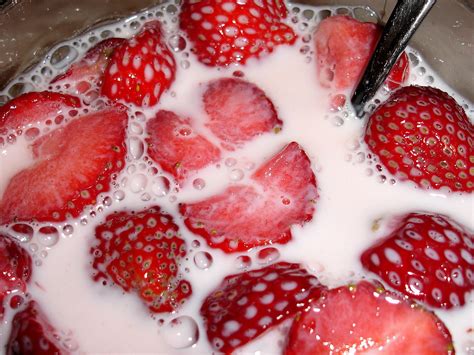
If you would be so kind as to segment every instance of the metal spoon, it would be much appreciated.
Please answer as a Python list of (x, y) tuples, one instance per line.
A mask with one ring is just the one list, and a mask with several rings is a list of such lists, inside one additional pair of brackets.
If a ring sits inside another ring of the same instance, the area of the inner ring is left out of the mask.
[(405, 48), (409, 40), (437, 0), (399, 0), (390, 16), (375, 50), (353, 95), (351, 101), (358, 117), (363, 117), (365, 104), (373, 97), (388, 75), (399, 56)]

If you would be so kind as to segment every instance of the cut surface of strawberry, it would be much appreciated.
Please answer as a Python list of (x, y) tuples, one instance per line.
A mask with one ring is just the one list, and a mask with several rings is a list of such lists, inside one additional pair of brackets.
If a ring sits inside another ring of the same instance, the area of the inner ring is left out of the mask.
[(187, 118), (183, 118), (170, 111), (160, 110), (155, 117), (147, 122), (148, 146), (148, 153), (152, 159), (160, 165), (163, 170), (173, 175), (179, 183), (183, 183), (190, 174), (220, 160), (221, 153), (219, 148), (214, 145), (203, 136), (198, 133), (193, 126), (191, 119)]
[(317, 299), (325, 288), (316, 277), (310, 274), (298, 264), (280, 262), (260, 269), (227, 276), (221, 283), (204, 301), (200, 311), (204, 319), (208, 339), (214, 349), (227, 354), (253, 340), (267, 330), (292, 317), (302, 310), (313, 300)]
[(390, 354), (417, 354), (421, 355), (436, 354), (454, 354), (454, 348), (450, 333), (441, 321), (437, 318), (435, 314), (396, 295), (384, 290), (382, 286), (363, 281), (355, 285), (345, 286), (325, 292), (308, 307), (294, 322), (290, 330), (288, 342), (284, 355), (291, 355), (377, 353)]
[(99, 281), (111, 280), (125, 291), (136, 293), (152, 312), (171, 312), (177, 309), (192, 293), (190, 282), (183, 279), (178, 269), (180, 262), (186, 255), (186, 243), (180, 238), (178, 227), (173, 221), (171, 216), (163, 213), (159, 207), (152, 207), (138, 213), (120, 212), (108, 216), (103, 224), (97, 227), (95, 231), (95, 245), (90, 249), (93, 257), (94, 280)]
[(153, 106), (158, 102), (163, 92), (170, 87), (175, 78), (176, 64), (172, 54), (166, 45), (159, 20), (145, 23), (142, 32), (118, 46), (114, 51), (103, 76), (102, 94), (114, 100), (122, 100), (142, 107)]
[(291, 226), (295, 224), (303, 224), (311, 220), (315, 209), (315, 202), (318, 196), (316, 188), (316, 182), (309, 158), (300, 146), (293, 141), (256, 171), (252, 177), (255, 185), (237, 185), (231, 186), (221, 193), (199, 202), (180, 205), (180, 212), (184, 216), (186, 226), (193, 232), (202, 236), (211, 247), (219, 248), (228, 253), (247, 250), (253, 247), (276, 243), (284, 244), (292, 238)]
[(113, 174), (117, 173), (123, 168), (126, 149), (124, 141), (127, 121), (127, 113), (121, 108), (112, 107), (74, 119), (65, 126), (57, 129), (46, 135), (39, 137), (33, 144), (33, 151), (36, 159), (31, 167), (21, 171), (12, 178), (6, 188), (0, 204), (0, 223), (7, 223), (19, 221), (62, 221), (68, 218), (79, 216), (83, 211), (85, 206), (95, 204), (99, 193), (108, 191)]
[(385, 102), (379, 106), (371, 116), (367, 125), (364, 139), (371, 151), (377, 155), (381, 163), (398, 179), (412, 181), (422, 188), (427, 189), (437, 189), (446, 188), (456, 192), (472, 192), (474, 188), (474, 127), (461, 106), (457, 104), (455, 100), (443, 91), (431, 87), (409, 86), (398, 90)]
[[(361, 22), (348, 16), (342, 15), (327, 17), (319, 25), (314, 34), (316, 52), (317, 70), (320, 84), (324, 87), (339, 90), (354, 88), (361, 76), (376, 46), (382, 31), (381, 27), (372, 23)], [(388, 78), (386, 84), (390, 89), (394, 89), (398, 87), (408, 78), (409, 70), (409, 61), (407, 55), (403, 53), (390, 73)]]
[(405, 294), (409, 297), (434, 307), (443, 308), (457, 307), (465, 303), (465, 295), (474, 289), (474, 234), (446, 216), (427, 213), (410, 213), (400, 218), (394, 230), (363, 253), (361, 259), (364, 267), (380, 276), (389, 286)]
[[(26, 286), (31, 276), (32, 268), (31, 258), (27, 251), (21, 247), (19, 243), (15, 241), (6, 235), (0, 234), (0, 321), (4, 318), (5, 302), (8, 297), (13, 294), (22, 297), (21, 294), (26, 292)], [(9, 306), (15, 309), (18, 305), (16, 301), (12, 298)]]
[(231, 78), (223, 78), (212, 81), (209, 83), (203, 96), (204, 107), (209, 119), (207, 125), (216, 136), (222, 141), (225, 148), (232, 150), (255, 137), (264, 133), (273, 131), (279, 132), (283, 123), (279, 118), (272, 102), (259, 87), (251, 83), (241, 79)]
[(70, 111), (80, 107), (81, 104), (79, 99), (73, 96), (46, 91), (40, 92), (32, 92), (23, 94), (12, 100), (0, 107), (0, 134), (5, 134), (10, 130), (20, 129), (22, 130), (26, 129), (30, 126), (45, 123), (57, 124), (63, 121), (64, 117), (67, 116)]

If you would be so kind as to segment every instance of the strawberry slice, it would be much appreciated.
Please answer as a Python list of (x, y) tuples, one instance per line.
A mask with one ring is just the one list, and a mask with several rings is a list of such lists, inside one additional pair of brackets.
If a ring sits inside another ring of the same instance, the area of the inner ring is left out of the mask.
[(298, 311), (304, 310), (310, 302), (319, 298), (325, 286), (321, 285), (317, 278), (309, 273), (298, 264), (280, 262), (260, 269), (228, 276), (221, 283), (204, 301), (200, 311), (204, 318), (207, 336), (214, 349), (227, 354), (253, 340), (267, 330), (290, 318), (294, 317)]
[(151, 158), (161, 166), (163, 170), (171, 174), (182, 184), (190, 174), (220, 160), (220, 149), (214, 145), (196, 131), (192, 124), (191, 119), (187, 118), (182, 118), (170, 111), (160, 110), (155, 117), (148, 121), (147, 126), (147, 132), (150, 137), (146, 140), (148, 144), (148, 152)]
[(121, 108), (113, 107), (78, 118), (46, 135), (39, 138), (34, 142), (33, 149), (36, 159), (32, 166), (20, 172), (12, 178), (7, 186), (0, 204), (0, 223), (7, 223), (15, 221), (62, 221), (68, 218), (79, 216), (83, 211), (85, 206), (95, 204), (99, 193), (108, 191), (112, 175), (120, 171), (124, 165), (125, 147), (124, 142), (127, 113)]
[(10, 305), (12, 308), (16, 308), (22, 300), (21, 296), (17, 294), (26, 292), (26, 285), (31, 276), (32, 264), (30, 255), (15, 241), (6, 235), (0, 234), (0, 320), (2, 320), (4, 316), (4, 305), (5, 299), (9, 297), (12, 293), (14, 295), (10, 301)]
[(170, 87), (175, 78), (176, 64), (173, 56), (164, 40), (160, 22), (154, 21), (145, 24), (142, 30), (139, 34), (118, 46), (114, 51), (105, 71), (101, 90), (102, 94), (114, 100), (122, 100), (142, 107), (153, 106), (158, 102), (163, 92)]
[(90, 89), (94, 85), (101, 85), (102, 76), (115, 48), (122, 44), (126, 40), (121, 38), (109, 38), (98, 43), (87, 51), (82, 59), (74, 63), (63, 73), (55, 77), (50, 84), (59, 83), (66, 81), (75, 83), (75, 87), (78, 92), (84, 93)]
[(191, 296), (192, 292), (190, 283), (182, 278), (178, 271), (180, 261), (186, 256), (186, 244), (179, 236), (178, 226), (174, 224), (171, 216), (161, 212), (160, 207), (152, 207), (138, 213), (120, 212), (108, 216), (103, 224), (97, 227), (95, 231), (96, 242), (90, 251), (94, 258), (92, 265), (95, 270), (94, 280), (103, 282), (111, 280), (126, 292), (135, 292), (152, 312), (171, 312), (175, 310)]
[[(319, 25), (314, 34), (315, 42), (318, 75), (320, 84), (324, 87), (340, 90), (347, 89), (353, 89), (362, 75), (365, 68), (373, 52), (380, 37), (382, 31), (381, 27), (372, 23), (364, 23), (348, 16), (340, 15), (325, 18)], [(409, 74), (409, 61), (407, 55), (403, 53), (389, 75), (386, 84), (388, 88), (393, 89), (398, 87), (405, 82)]]
[(260, 1), (220, 0), (207, 0), (199, 1), (185, 0), (182, 6), (180, 17), (181, 30), (185, 31), (192, 44), (192, 50), (201, 62), (210, 66), (226, 66), (233, 63), (240, 63), (244, 64), (251, 58), (258, 58), (273, 51), (276, 46), (294, 44), (296, 36), (292, 29), (281, 21), (286, 18), (287, 12), (284, 2), (276, 0)]
[(346, 286), (328, 291), (314, 301), (310, 305), (295, 321), (290, 330), (288, 342), (284, 354), (288, 355), (378, 353), (389, 354), (415, 354), (419, 355), (438, 354), (455, 354), (451, 336), (448, 330), (435, 314), (394, 294), (384, 290), (380, 285), (374, 285), (366, 281), (362, 281), (356, 285)]
[(219, 248), (228, 253), (247, 250), (253, 247), (276, 243), (285, 244), (292, 238), (291, 226), (295, 224), (303, 224), (311, 220), (315, 209), (314, 205), (317, 198), (316, 181), (310, 166), (310, 160), (300, 146), (292, 142), (255, 172), (252, 178), (254, 185), (239, 185), (231, 186), (221, 193), (199, 202), (180, 205), (180, 213), (184, 216), (186, 226), (193, 232), (202, 236), (211, 247)]
[(80, 107), (81, 104), (79, 99), (73, 96), (44, 91), (42, 92), (32, 92), (23, 94), (12, 100), (0, 107), (0, 134), (5, 134), (10, 130), (14, 130), (18, 129), (22, 130), (38, 124), (58, 124), (64, 120), (65, 116), (71, 111)]
[(472, 192), (474, 188), (474, 127), (461, 106), (446, 93), (438, 89), (429, 87), (409, 86), (397, 90), (386, 102), (379, 106), (369, 119), (364, 138), (371, 151), (376, 154), (387, 170), (401, 181), (410, 180), (425, 189), (440, 189), (444, 187), (457, 192)]
[(30, 301), (26, 309), (16, 314), (12, 322), (12, 328), (7, 345), (7, 354), (12, 355), (57, 355), (70, 353), (59, 343), (57, 332), (49, 322), (47, 318), (35, 301)]
[(272, 102), (258, 86), (243, 80), (234, 78), (222, 78), (210, 82), (203, 96), (204, 107), (209, 119), (207, 125), (211, 130), (223, 143), (226, 149), (232, 150), (257, 136), (270, 131), (279, 132), (283, 123), (279, 118)]
[(433, 307), (446, 308), (457, 307), (465, 303), (465, 295), (474, 289), (474, 234), (447, 217), (442, 215), (423, 213), (410, 213), (397, 220), (394, 230), (363, 253), (361, 259), (364, 267), (380, 276), (388, 285), (412, 298), (423, 302)]

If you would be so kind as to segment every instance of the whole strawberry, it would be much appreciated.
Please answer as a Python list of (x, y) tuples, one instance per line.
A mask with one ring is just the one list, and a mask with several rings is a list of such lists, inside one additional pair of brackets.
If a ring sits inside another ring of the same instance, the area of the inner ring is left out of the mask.
[(393, 231), (382, 240), (376, 243), (362, 254), (361, 260), (364, 267), (380, 276), (389, 286), (405, 294), (409, 297), (434, 307), (443, 308), (457, 307), (465, 303), (465, 295), (474, 289), (474, 234), (447, 217), (442, 215), (426, 213), (410, 213), (400, 218)]
[(440, 189), (444, 187), (456, 192), (472, 192), (474, 188), (474, 127), (461, 106), (457, 104), (455, 100), (443, 91), (430, 87), (410, 86), (399, 89), (384, 103), (380, 105), (370, 117), (366, 130), (364, 138), (370, 149), (387, 169), (391, 173), (401, 180), (410, 180), (425, 189)]
[(192, 50), (201, 62), (210, 66), (224, 66), (234, 63), (244, 64), (251, 58), (257, 58), (273, 51), (276, 46), (286, 44), (292, 45), (295, 41), (296, 36), (292, 29), (281, 21), (286, 17), (287, 12), (284, 2), (276, 0), (261, 1), (255, 0), (244, 1), (236, 0), (205, 0), (201, 1), (185, 0), (182, 6), (180, 18), (181, 29), (186, 32), (192, 44)]

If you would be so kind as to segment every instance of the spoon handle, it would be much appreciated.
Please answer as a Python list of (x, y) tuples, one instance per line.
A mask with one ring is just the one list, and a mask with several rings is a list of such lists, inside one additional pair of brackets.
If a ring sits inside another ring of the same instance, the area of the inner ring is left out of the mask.
[(358, 117), (364, 116), (364, 106), (375, 94), (386, 78), (399, 56), (405, 48), (409, 40), (419, 26), (434, 4), (437, 0), (399, 0), (396, 5), (384, 29), (381, 37), (360, 81), (352, 97), (351, 101)]

